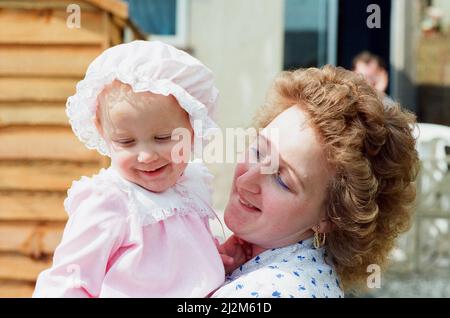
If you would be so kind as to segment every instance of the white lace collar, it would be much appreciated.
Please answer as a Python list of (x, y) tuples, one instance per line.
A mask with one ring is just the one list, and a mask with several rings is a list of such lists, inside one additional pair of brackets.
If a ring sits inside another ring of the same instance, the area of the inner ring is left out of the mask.
[(102, 170), (99, 174), (106, 174), (123, 192), (127, 194), (130, 217), (137, 218), (139, 223), (146, 225), (156, 223), (174, 215), (184, 215), (190, 213), (196, 213), (200, 216), (214, 218), (216, 217), (212, 207), (211, 195), (208, 189), (207, 179), (212, 177), (202, 163), (190, 162), (184, 173), (179, 179), (175, 185), (163, 192), (157, 193), (149, 191), (123, 178), (118, 171), (111, 167)]

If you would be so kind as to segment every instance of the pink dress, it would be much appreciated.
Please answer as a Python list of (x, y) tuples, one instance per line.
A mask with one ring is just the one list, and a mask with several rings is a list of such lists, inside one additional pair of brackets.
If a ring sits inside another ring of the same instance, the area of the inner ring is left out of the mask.
[(64, 203), (69, 218), (60, 244), (55, 251), (52, 267), (42, 272), (38, 277), (33, 297), (205, 297), (224, 282), (224, 268), (220, 257), (215, 246), (209, 226), (208, 217), (215, 217), (211, 205), (211, 196), (208, 186), (209, 175), (206, 168), (201, 163), (189, 163), (184, 173), (175, 185), (162, 193), (152, 193), (139, 186), (123, 179), (114, 168), (103, 169), (96, 175), (90, 178), (84, 177), (74, 182)]

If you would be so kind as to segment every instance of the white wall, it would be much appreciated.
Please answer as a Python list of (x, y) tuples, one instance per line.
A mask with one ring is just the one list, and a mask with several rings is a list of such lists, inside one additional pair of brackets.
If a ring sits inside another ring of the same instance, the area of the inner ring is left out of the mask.
[(390, 81), (391, 95), (395, 100), (400, 102), (403, 106), (408, 108), (413, 111), (417, 111), (417, 105), (415, 84), (416, 80), (416, 53), (419, 34), (419, 0), (392, 0), (391, 30), (391, 49), (390, 47), (391, 76)]
[[(218, 123), (222, 129), (229, 127), (249, 127), (256, 110), (262, 104), (268, 87), (273, 79), (282, 70), (284, 26), (283, 0), (190, 0), (190, 9), (189, 36), (188, 45), (193, 50), (192, 54), (208, 66), (215, 74), (220, 94), (220, 107), (218, 113)], [(225, 206), (227, 201), (234, 169), (234, 164), (215, 164), (209, 166), (216, 177), (214, 202), (216, 207), (220, 212)]]

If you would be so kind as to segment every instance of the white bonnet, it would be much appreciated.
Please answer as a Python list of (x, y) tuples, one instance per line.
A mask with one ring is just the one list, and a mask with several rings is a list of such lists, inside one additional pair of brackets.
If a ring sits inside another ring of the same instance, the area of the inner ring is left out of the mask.
[[(67, 99), (66, 112), (73, 130), (77, 137), (90, 149), (95, 149), (103, 155), (109, 155), (107, 145), (96, 129), (93, 118), (96, 112), (97, 98), (105, 86), (109, 84), (116, 79), (131, 86), (134, 92), (149, 92), (165, 95), (173, 95), (184, 110), (189, 114), (191, 124), (194, 130), (194, 143), (199, 142), (218, 129), (212, 118), (217, 106), (218, 98), (218, 91), (214, 85), (214, 80), (212, 72), (198, 60), (186, 53), (162, 42), (156, 41), (134, 41), (129, 43), (117, 45), (106, 50), (89, 65), (84, 79), (77, 83), (75, 94)], [(194, 121), (201, 122), (200, 126), (194, 125)]]

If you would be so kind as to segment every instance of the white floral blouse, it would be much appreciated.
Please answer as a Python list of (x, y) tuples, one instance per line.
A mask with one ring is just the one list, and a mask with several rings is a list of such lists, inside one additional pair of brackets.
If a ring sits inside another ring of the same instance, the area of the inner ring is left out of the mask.
[(267, 250), (244, 264), (227, 277), (225, 284), (214, 293), (212, 297), (247, 298), (314, 298), (318, 297), (327, 298), (340, 298), (344, 296), (337, 275), (331, 262), (327, 260), (325, 248), (314, 249), (312, 238), (284, 247)]

